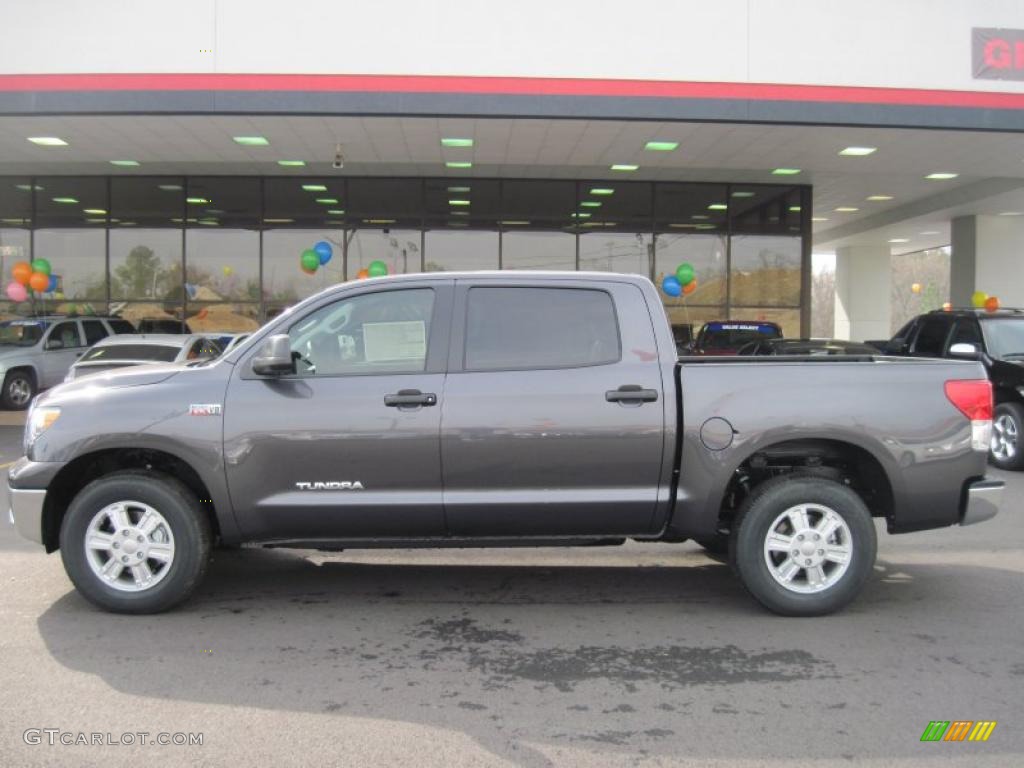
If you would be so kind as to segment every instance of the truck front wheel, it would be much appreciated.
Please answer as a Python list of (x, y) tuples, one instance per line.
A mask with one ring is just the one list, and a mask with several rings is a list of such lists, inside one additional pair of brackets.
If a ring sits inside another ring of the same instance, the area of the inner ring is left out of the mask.
[(856, 493), (840, 483), (826, 479), (783, 475), (756, 488), (744, 502), (732, 527), (731, 563), (746, 589), (764, 606), (775, 613), (790, 616), (813, 616), (831, 613), (844, 607), (857, 596), (871, 572), (875, 561), (877, 546), (875, 528), (869, 511)]
[(33, 376), (26, 370), (16, 370), (7, 373), (4, 378), (2, 395), (0, 397), (5, 408), (13, 410), (24, 410), (29, 406), (36, 393), (36, 384)]
[(63, 518), (60, 534), (60, 547), (65, 570), (79, 592), (95, 605), (112, 612), (141, 614), (163, 612), (186, 599), (200, 582), (208, 564), (212, 539), (211, 525), (194, 494), (184, 485), (172, 477), (149, 471), (130, 470), (114, 473), (90, 483), (75, 496)]

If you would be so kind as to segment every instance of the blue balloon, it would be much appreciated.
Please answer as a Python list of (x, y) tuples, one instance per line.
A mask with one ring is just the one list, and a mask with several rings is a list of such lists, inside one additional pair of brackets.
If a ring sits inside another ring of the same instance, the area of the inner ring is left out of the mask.
[(321, 266), (327, 264), (331, 259), (333, 255), (333, 250), (331, 244), (325, 241), (318, 241), (313, 248), (319, 258)]
[(54, 274), (49, 274), (49, 282), (47, 288), (45, 292), (52, 293), (56, 291), (58, 286), (58, 276)]
[(665, 277), (662, 283), (662, 289), (665, 294), (674, 297), (680, 296), (682, 292), (682, 285), (675, 275), (670, 275)]

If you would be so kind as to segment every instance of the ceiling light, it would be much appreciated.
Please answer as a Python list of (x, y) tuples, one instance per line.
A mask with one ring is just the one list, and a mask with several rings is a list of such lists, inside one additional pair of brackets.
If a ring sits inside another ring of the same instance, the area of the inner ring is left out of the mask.
[(470, 138), (441, 138), (441, 144), (443, 147), (454, 148), (466, 148), (473, 147), (474, 143), (474, 140)]
[(698, 224), (695, 228), (699, 230), (715, 229), (717, 227), (713, 224)]
[(660, 151), (667, 152), (676, 150), (679, 146), (678, 142), (666, 141), (648, 141), (645, 145), (644, 149), (648, 151)]
[(44, 187), (40, 185), (19, 184), (14, 186), (15, 188), (22, 191), (31, 191), (34, 189), (38, 191), (44, 190)]
[(715, 203), (708, 205), (708, 210), (719, 211), (724, 211), (728, 210), (728, 205), (724, 203)]
[(498, 223), (505, 226), (526, 226), (530, 225), (530, 221), (524, 220), (502, 220)]
[(62, 139), (57, 137), (48, 137), (45, 136), (41, 137), (28, 137), (28, 141), (40, 146), (46, 146), (50, 147), (57, 146), (66, 146), (69, 144)]
[(853, 212), (857, 212), (860, 208), (848, 206), (841, 206), (834, 209), (837, 212), (848, 213)]
[(467, 193), (471, 191), (471, 187), (467, 186), (447, 186), (447, 191), (451, 193)]
[(927, 175), (924, 179), (933, 180), (948, 180), (953, 179), (958, 177), (959, 173), (943, 172), (934, 172)]
[(180, 191), (184, 188), (180, 185), (174, 184), (162, 184), (157, 186), (159, 189), (165, 191)]
[(691, 216), (691, 219), (698, 220), (705, 220), (709, 219), (709, 216), (702, 214), (696, 214)]
[(269, 141), (265, 137), (259, 136), (236, 136), (232, 139), (240, 145), (252, 147), (269, 145)]
[(671, 228), (695, 228), (699, 225), (691, 223), (670, 223), (669, 226)]
[(850, 146), (852, 147), (847, 147), (839, 152), (839, 155), (846, 156), (865, 156), (870, 155), (877, 151), (877, 147), (868, 147)]
[(303, 167), (307, 164), (302, 160), (278, 160), (277, 163), (279, 166), (286, 167)]
[(919, 233), (919, 234), (923, 236), (934, 236), (942, 234), (938, 231), (923, 231)]
[(216, 215), (220, 215), (225, 213), (225, 210), (209, 208), (205, 210), (207, 214)]
[(450, 206), (469, 206), (471, 203), (471, 201), (462, 199), (450, 199), (448, 202)]
[(28, 223), (29, 219), (17, 218), (0, 218), (0, 223), (9, 224), (14, 224), (19, 225), (24, 223)]
[(1019, 216), (1024, 215), (1024, 213), (1016, 211), (1005, 211), (1007, 212), (1002, 212), (997, 215), (1001, 216)]
[(888, 243), (895, 244), (903, 244), (911, 241), (907, 238), (893, 238), (888, 240)]
[(458, 216), (470, 216), (469, 212), (460, 210), (454, 210), (449, 212), (449, 215)]
[[(276, 224), (293, 223), (295, 219), (291, 218), (264, 218), (264, 223), (271, 224)], [(176, 220), (180, 222), (180, 219)]]
[(83, 213), (91, 215), (99, 216), (103, 216), (107, 214), (107, 211), (103, 209), (93, 208), (83, 209)]
[(446, 167), (450, 169), (468, 169), (473, 167), (473, 163), (466, 161), (447, 161), (445, 164)]
[(320, 204), (331, 205), (336, 205), (340, 201), (336, 198), (328, 197), (322, 198), (316, 198), (315, 201)]
[(343, 209), (329, 209), (326, 213), (333, 215), (343, 215), (345, 214), (345, 210)]
[(866, 198), (867, 201), (888, 201), (894, 199), (893, 196), (887, 195), (871, 195)]
[(301, 188), (305, 191), (314, 192), (326, 192), (328, 188), (324, 185), (320, 184), (303, 184)]
[(572, 219), (573, 218), (589, 218), (593, 215), (589, 213), (580, 212), (582, 213), (575, 213), (571, 214)]
[(731, 197), (738, 198), (748, 198), (752, 197), (756, 194), (751, 191), (735, 191), (731, 193)]
[(86, 221), (88, 223), (106, 223), (106, 219), (104, 218), (87, 218)]
[(208, 204), (212, 202), (211, 200), (206, 198), (200, 197), (186, 197), (186, 203), (194, 205), (199, 205)]
[(140, 165), (139, 161), (133, 160), (110, 160), (110, 164), (121, 167), (136, 167)]
[(770, 172), (774, 175), (779, 175), (783, 176), (796, 175), (801, 173), (801, 169), (791, 168), (776, 168)]
[(219, 222), (215, 219), (203, 218), (204, 219), (199, 219), (197, 223), (201, 225), (208, 226), (218, 226)]
[(591, 201), (581, 201), (580, 206), (588, 208), (597, 208), (602, 206), (602, 203), (598, 201)]
[(613, 188), (592, 188), (589, 193), (589, 194), (597, 196), (604, 196), (611, 195), (615, 192)]
[(634, 164), (614, 164), (610, 166), (610, 170), (614, 171), (627, 172), (631, 172), (639, 170), (639, 166)]
[(396, 219), (363, 219), (363, 223), (374, 224), (392, 224), (396, 223)]
[(76, 204), (79, 202), (76, 198), (70, 197), (52, 197), (53, 202), (65, 204)]
[(798, 205), (788, 206), (788, 211), (793, 212), (800, 212), (802, 207)]
[(818, 216), (820, 217), (812, 217), (811, 220), (813, 222), (824, 222), (830, 220), (826, 217), (822, 217)]

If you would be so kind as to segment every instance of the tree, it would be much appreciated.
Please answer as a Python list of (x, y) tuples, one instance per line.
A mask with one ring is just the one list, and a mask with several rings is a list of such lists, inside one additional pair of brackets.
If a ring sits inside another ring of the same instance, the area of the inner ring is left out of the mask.
[(156, 284), (160, 273), (161, 261), (151, 248), (144, 245), (139, 245), (132, 248), (125, 260), (125, 263), (114, 270), (114, 277), (120, 282), (123, 293), (119, 294), (132, 298), (150, 298), (155, 296), (156, 290)]
[[(951, 258), (949, 248), (940, 248), (892, 257), (891, 304), (891, 331), (895, 332), (917, 315), (939, 308), (949, 300)], [(914, 284), (919, 285), (919, 291), (914, 293)]]
[(830, 338), (834, 336), (835, 295), (836, 289), (835, 271), (829, 270), (813, 274), (811, 289), (811, 336), (819, 338)]

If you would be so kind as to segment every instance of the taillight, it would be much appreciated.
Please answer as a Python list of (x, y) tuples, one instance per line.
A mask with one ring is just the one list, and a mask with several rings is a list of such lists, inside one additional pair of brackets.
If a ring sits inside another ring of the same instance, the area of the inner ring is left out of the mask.
[(950, 380), (945, 382), (945, 394), (952, 404), (972, 422), (972, 449), (979, 451), (988, 451), (991, 440), (993, 411), (993, 394), (991, 382), (985, 378), (974, 380)]

